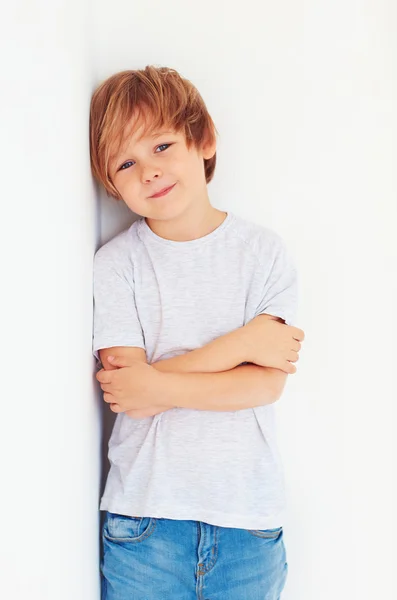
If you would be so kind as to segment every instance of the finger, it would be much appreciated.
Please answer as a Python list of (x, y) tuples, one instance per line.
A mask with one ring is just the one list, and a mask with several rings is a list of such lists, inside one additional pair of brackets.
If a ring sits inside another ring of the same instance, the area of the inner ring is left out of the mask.
[(99, 381), (101, 377), (101, 373), (102, 374), (104, 370), (103, 368), (101, 369), (97, 372), (95, 374), (96, 379)]
[(286, 367), (285, 371), (291, 374), (294, 374), (297, 370), (297, 368), (291, 362), (287, 361), (286, 363)]
[(113, 386), (110, 384), (101, 384), (100, 386), (103, 391), (106, 392), (111, 393), (109, 394), (114, 395), (114, 393)]
[(109, 370), (107, 371), (103, 369), (96, 374), (96, 379), (101, 383), (111, 383), (112, 379), (112, 371)]
[(105, 402), (109, 403), (113, 403), (115, 402), (115, 398), (113, 394), (105, 392), (103, 395), (103, 398)]
[(107, 357), (109, 362), (112, 366), (123, 367), (124, 367), (128, 366), (129, 362), (124, 358), (126, 357), (116, 356), (109, 356)]
[(305, 338), (305, 334), (303, 330), (298, 328), (294, 327), (293, 336), (293, 338), (297, 340), (298, 341), (303, 341)]

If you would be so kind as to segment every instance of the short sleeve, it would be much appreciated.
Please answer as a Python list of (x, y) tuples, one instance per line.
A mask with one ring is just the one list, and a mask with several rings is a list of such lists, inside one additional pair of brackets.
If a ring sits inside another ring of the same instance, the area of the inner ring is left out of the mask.
[[(282, 318), (286, 324), (296, 326), (296, 319), (298, 304), (298, 281), (296, 265), (289, 252), (283, 239), (276, 233), (272, 247), (270, 268), (260, 267), (260, 272), (263, 279), (263, 284), (258, 305), (257, 305), (254, 316), (262, 314), (268, 314)], [(262, 259), (263, 264), (266, 262)]]
[(93, 281), (93, 339), (92, 352), (99, 362), (99, 349), (117, 346), (129, 346), (145, 348), (143, 331), (138, 317), (135, 299), (134, 284), (132, 266), (129, 270), (125, 267), (116, 266), (113, 258), (99, 249), (94, 258)]

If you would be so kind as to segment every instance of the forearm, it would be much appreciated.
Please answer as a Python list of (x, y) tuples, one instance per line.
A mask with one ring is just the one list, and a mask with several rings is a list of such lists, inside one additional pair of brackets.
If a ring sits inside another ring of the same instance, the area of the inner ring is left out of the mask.
[(227, 371), (215, 373), (163, 373), (161, 393), (162, 403), (175, 407), (214, 411), (234, 411), (261, 406), (275, 402), (277, 398), (272, 374), (274, 369), (252, 365), (243, 365)]
[(202, 347), (178, 356), (152, 363), (153, 367), (161, 372), (174, 373), (214, 373), (226, 371), (233, 369), (237, 366), (246, 361), (250, 362), (248, 355), (247, 335), (245, 327), (241, 327), (214, 340)]

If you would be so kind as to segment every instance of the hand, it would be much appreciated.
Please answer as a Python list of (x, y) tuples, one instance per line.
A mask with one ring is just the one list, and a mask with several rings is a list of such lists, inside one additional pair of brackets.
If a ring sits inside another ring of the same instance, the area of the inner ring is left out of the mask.
[(104, 393), (103, 397), (105, 402), (109, 403), (112, 411), (117, 413), (138, 410), (141, 412), (150, 408), (151, 410), (160, 408), (159, 401), (162, 394), (163, 374), (144, 362), (119, 356), (113, 358), (109, 356), (108, 359), (109, 363), (118, 368), (111, 370), (102, 369), (96, 374), (96, 378), (100, 383)]
[(297, 369), (292, 363), (299, 359), (298, 353), (301, 348), (301, 341), (303, 341), (305, 336), (304, 331), (296, 327), (287, 325), (279, 321), (278, 318), (268, 315), (259, 315), (243, 327), (248, 351), (249, 361), (257, 365), (276, 368), (290, 374), (295, 373)]

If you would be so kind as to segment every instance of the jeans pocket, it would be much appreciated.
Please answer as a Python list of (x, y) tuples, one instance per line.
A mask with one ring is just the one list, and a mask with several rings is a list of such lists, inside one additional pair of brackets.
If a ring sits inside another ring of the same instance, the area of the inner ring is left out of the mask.
[(269, 529), (246, 529), (250, 534), (256, 537), (272, 539), (275, 540), (281, 538), (283, 534), (283, 528), (281, 525), (280, 527)]
[(156, 519), (149, 517), (134, 517), (108, 512), (107, 510), (103, 526), (103, 535), (107, 540), (118, 543), (135, 543), (140, 542), (148, 538), (153, 533), (156, 526)]

